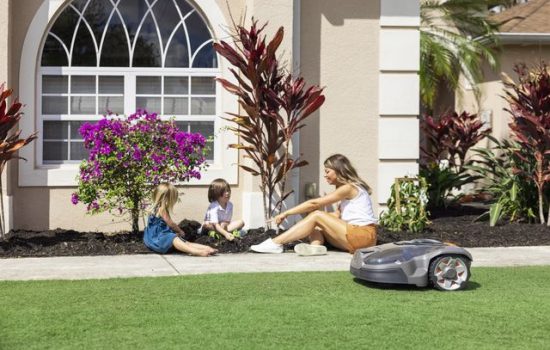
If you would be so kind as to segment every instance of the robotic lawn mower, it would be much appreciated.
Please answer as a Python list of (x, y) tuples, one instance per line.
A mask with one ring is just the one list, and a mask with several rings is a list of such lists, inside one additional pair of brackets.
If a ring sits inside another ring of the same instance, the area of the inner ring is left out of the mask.
[(404, 241), (365, 248), (356, 251), (352, 260), (350, 270), (355, 277), (371, 282), (399, 284), (413, 284), (420, 287), (424, 287), (431, 283), (436, 289), (444, 291), (454, 291), (466, 288), (470, 275), (470, 268), (472, 257), (468, 251), (462, 248), (435, 240), (429, 239), (416, 239), (409, 241)]

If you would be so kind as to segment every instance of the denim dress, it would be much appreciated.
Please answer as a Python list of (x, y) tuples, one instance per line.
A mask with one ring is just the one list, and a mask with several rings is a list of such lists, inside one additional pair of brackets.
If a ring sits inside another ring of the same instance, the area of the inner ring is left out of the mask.
[(166, 223), (160, 216), (150, 215), (148, 219), (148, 224), (144, 231), (144, 244), (150, 249), (158, 253), (164, 254), (165, 253), (172, 248), (174, 238), (178, 236), (174, 232)]

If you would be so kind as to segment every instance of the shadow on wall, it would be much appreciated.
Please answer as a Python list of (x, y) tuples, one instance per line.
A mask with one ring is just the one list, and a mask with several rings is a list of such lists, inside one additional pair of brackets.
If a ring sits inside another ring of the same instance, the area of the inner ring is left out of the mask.
[[(353, 19), (363, 19), (379, 21), (380, 15), (380, 1), (348, 0), (339, 2), (337, 7), (333, 0), (301, 0), (300, 55), (300, 73), (306, 80), (308, 84), (323, 86), (321, 80), (321, 47), (322, 23), (324, 17), (334, 26), (343, 26), (346, 20)], [(323, 176), (321, 169), (323, 160), (320, 154), (320, 118), (322, 114), (323, 107), (311, 117), (307, 119), (307, 126), (300, 131), (300, 150), (303, 154), (303, 158), (309, 162), (308, 166), (301, 168), (300, 186), (303, 190), (306, 183), (321, 183)], [(330, 101), (330, 86), (327, 86), (325, 92), (328, 101)], [(305, 191), (301, 190), (299, 201), (305, 201)], [(349, 53), (353, 56), (353, 45)], [(360, 34), (356, 39), (359, 40)]]
[(50, 225), (50, 192), (53, 188), (39, 187), (19, 187), (17, 174), (18, 166), (17, 162), (11, 162), (9, 169), (9, 181), (13, 190), (9, 194), (13, 196), (13, 228), (19, 229), (40, 230), (48, 229)]

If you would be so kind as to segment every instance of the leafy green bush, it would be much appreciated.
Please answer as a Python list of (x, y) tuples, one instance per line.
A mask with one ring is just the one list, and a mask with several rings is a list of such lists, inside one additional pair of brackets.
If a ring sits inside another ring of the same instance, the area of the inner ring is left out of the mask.
[(406, 177), (401, 179), (397, 179), (391, 190), (391, 195), (387, 202), (388, 210), (383, 212), (380, 218), (380, 225), (392, 231), (408, 230), (412, 232), (422, 232), (426, 226), (430, 223), (427, 216), (426, 206), (428, 202), (428, 186), (426, 180), (421, 177), (415, 179)]
[(455, 189), (459, 189), (464, 185), (471, 183), (479, 179), (479, 176), (471, 175), (463, 169), (458, 173), (443, 162), (439, 164), (431, 163), (420, 168), (419, 175), (427, 180), (428, 192), (428, 202), (430, 208), (440, 208), (447, 207), (448, 203), (456, 201), (461, 195), (453, 195), (452, 191)]
[[(496, 145), (490, 149), (482, 148), (474, 149), (478, 156), (474, 162), (466, 168), (484, 179), (481, 185), (480, 191), (490, 194), (495, 200), (488, 212), (481, 217), (489, 216), (490, 225), (494, 226), (501, 219), (505, 217), (511, 222), (518, 221), (531, 221), (536, 220), (537, 200), (537, 189), (533, 181), (523, 174), (531, 173), (536, 164), (534, 157), (516, 142), (507, 140), (500, 141), (492, 137), (488, 138)], [(519, 172), (513, 169), (522, 169)]]

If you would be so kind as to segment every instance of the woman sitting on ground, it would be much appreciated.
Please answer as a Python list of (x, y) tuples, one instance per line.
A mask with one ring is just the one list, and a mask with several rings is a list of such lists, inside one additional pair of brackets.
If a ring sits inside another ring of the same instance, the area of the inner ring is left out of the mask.
[[(335, 186), (335, 191), (322, 197), (309, 200), (283, 212), (275, 217), (274, 221), (278, 225), (290, 215), (309, 213), (307, 216), (284, 233), (272, 239), (268, 239), (260, 244), (251, 246), (251, 250), (261, 253), (282, 253), (284, 244), (308, 237), (310, 244), (301, 243), (295, 246), (294, 250), (301, 255), (321, 255), (326, 253), (325, 241), (337, 248), (352, 253), (357, 249), (371, 246), (376, 244), (376, 229), (377, 219), (374, 214), (370, 197), (371, 190), (364, 180), (360, 178), (348, 159), (340, 154), (335, 154), (326, 159), (324, 163), (325, 178), (328, 184)], [(320, 209), (338, 202), (340, 202), (337, 212), (329, 213)]]

